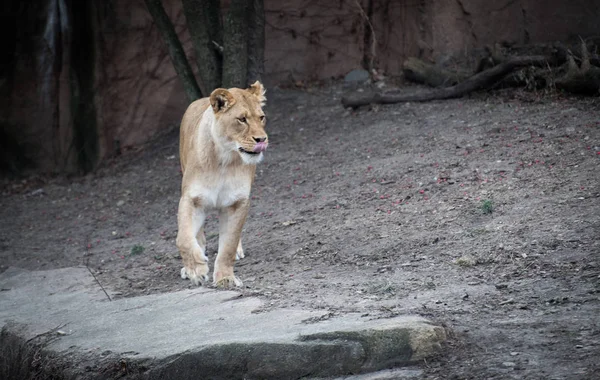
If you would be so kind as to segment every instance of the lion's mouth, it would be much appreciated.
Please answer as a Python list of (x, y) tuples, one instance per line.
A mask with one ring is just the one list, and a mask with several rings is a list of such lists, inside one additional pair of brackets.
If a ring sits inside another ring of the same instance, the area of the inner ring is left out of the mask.
[(238, 150), (243, 153), (245, 153), (251, 155), (257, 155), (261, 153), (262, 152), (255, 152), (246, 150), (240, 147)]

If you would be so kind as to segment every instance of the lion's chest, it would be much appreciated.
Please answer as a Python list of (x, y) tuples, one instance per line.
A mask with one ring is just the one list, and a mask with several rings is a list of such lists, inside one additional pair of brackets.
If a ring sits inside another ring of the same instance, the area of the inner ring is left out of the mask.
[(198, 199), (204, 208), (222, 208), (231, 206), (237, 201), (249, 198), (250, 194), (252, 178), (247, 178), (247, 176), (237, 176), (209, 175), (196, 181), (190, 189), (190, 196), (194, 199)]

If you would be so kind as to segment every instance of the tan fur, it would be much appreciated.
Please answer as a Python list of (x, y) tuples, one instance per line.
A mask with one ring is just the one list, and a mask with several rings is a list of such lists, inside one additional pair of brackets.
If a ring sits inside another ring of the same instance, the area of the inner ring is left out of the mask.
[(219, 209), (219, 246), (212, 280), (216, 285), (225, 287), (240, 286), (241, 282), (234, 275), (233, 268), (236, 257), (243, 258), (244, 254), (241, 242), (241, 232), (248, 212), (250, 190), (254, 179), (256, 166), (264, 153), (252, 155), (241, 151), (253, 152), (258, 142), (268, 143), (262, 106), (266, 100), (263, 86), (257, 81), (248, 89), (215, 89), (209, 98), (200, 99), (192, 103), (185, 112), (181, 125), (180, 136), (180, 158), (183, 175), (182, 184), (182, 194), (179, 205), (177, 245), (183, 259), (182, 278), (188, 278), (195, 284), (204, 283), (208, 278), (209, 266), (205, 251), (206, 242), (203, 227), (207, 210), (214, 208)]

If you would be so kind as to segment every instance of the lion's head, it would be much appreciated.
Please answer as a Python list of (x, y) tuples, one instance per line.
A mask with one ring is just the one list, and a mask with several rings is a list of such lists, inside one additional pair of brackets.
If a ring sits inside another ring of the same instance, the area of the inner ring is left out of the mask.
[(210, 103), (215, 116), (216, 122), (215, 126), (218, 130), (216, 132), (225, 148), (237, 152), (245, 164), (256, 164), (260, 162), (268, 145), (268, 137), (265, 131), (266, 119), (262, 108), (266, 100), (264, 86), (257, 81), (247, 89), (232, 88), (228, 89), (217, 88), (210, 94)]

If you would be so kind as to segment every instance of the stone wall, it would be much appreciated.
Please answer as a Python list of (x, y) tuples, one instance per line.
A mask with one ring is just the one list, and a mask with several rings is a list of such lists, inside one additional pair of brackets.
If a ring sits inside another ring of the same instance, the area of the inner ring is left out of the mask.
[[(341, 77), (350, 70), (360, 67), (372, 46), (364, 35), (369, 27), (364, 18), (368, 12), (375, 34), (375, 66), (390, 76), (400, 75), (403, 60), (410, 55), (441, 63), (468, 62), (474, 51), (494, 42), (535, 43), (600, 35), (600, 0), (510, 0), (492, 1), (470, 0), (373, 0), (371, 8), (367, 0), (265, 0), (266, 20), (265, 82), (268, 86), (295, 84)], [(94, 82), (100, 160), (138, 146), (154, 136), (177, 125), (187, 105), (185, 94), (172, 66), (164, 44), (147, 11), (143, 0), (113, 1), (94, 0), (97, 53)], [(48, 171), (72, 171), (79, 167), (72, 129), (72, 81), (69, 68), (69, 45), (68, 30), (62, 36), (56, 56), (46, 56), (53, 68), (46, 74), (40, 56), (47, 47), (43, 38), (45, 31), (35, 25), (48, 25), (47, 7), (37, 6), (29, 9), (28, 24), (32, 31), (29, 37), (20, 35), (20, 44), (30, 38), (31, 48), (25, 54), (15, 55), (12, 72), (2, 70), (11, 86), (2, 88), (3, 106), (0, 115), (2, 137), (9, 136), (32, 166)], [(180, 0), (163, 0), (164, 5), (180, 36), (189, 58), (194, 59)], [(15, 158), (13, 153), (0, 155), (3, 166)], [(45, 0), (50, 4), (60, 4), (63, 0)], [(15, 0), (15, 9), (23, 5)]]

